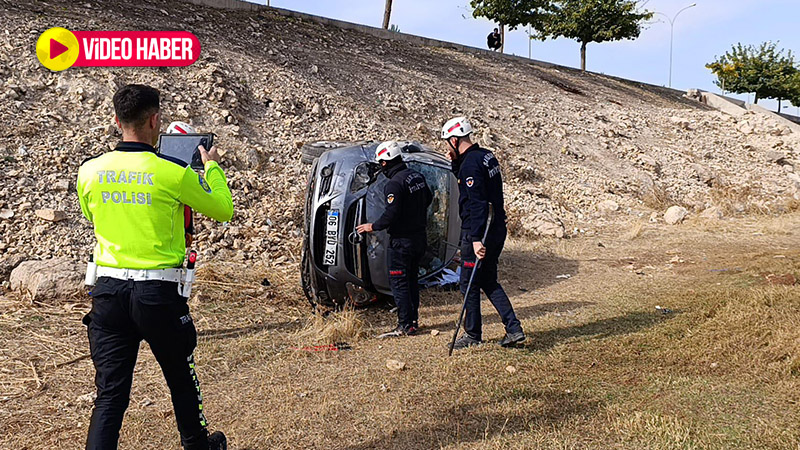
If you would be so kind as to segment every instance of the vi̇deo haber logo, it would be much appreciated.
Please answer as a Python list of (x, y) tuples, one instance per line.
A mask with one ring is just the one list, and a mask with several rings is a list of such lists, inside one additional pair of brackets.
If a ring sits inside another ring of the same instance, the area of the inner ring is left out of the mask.
[(198, 59), (201, 49), (200, 42), (193, 33), (182, 31), (71, 31), (56, 26), (41, 34), (36, 45), (36, 54), (42, 65), (53, 71), (61, 71), (73, 66), (84, 67), (143, 67), (166, 66), (178, 67), (191, 65)]

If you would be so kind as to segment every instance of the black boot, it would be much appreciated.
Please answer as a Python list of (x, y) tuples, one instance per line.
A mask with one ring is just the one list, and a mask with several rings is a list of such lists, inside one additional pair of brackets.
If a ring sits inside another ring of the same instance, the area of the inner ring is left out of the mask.
[(521, 343), (526, 339), (524, 332), (520, 331), (515, 333), (506, 333), (504, 337), (500, 340), (499, 344), (503, 347), (511, 347)]
[(215, 431), (214, 433), (210, 434), (208, 438), (209, 444), (209, 450), (227, 450), (227, 440), (224, 434), (220, 431)]
[[(467, 334), (463, 334), (460, 338), (458, 338), (452, 346), (453, 350), (458, 350), (482, 344), (482, 340), (475, 339)], [(450, 347), (450, 344), (447, 345)]]

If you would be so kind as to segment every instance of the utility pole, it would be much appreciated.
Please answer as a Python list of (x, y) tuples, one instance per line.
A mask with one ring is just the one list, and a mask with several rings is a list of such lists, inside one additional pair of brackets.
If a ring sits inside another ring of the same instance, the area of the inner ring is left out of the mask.
[(531, 40), (532, 42), (531, 33), (531, 26), (529, 23), (528, 28), (528, 35), (529, 59), (532, 59), (531, 46)]
[(674, 27), (675, 21), (680, 14), (684, 11), (690, 8), (697, 6), (698, 4), (694, 3), (677, 12), (673, 18), (671, 18), (665, 14), (660, 12), (654, 12), (657, 14), (664, 16), (669, 22), (671, 27), (670, 50), (670, 57), (669, 80), (669, 87), (672, 88), (672, 78), (673, 56)]

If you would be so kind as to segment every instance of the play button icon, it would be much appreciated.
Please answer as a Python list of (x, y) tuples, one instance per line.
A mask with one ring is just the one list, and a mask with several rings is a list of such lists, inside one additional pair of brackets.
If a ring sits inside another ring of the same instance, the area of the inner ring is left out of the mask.
[(66, 52), (70, 49), (56, 40), (51, 38), (50, 41), (50, 56), (49, 54), (50, 59), (55, 58)]
[(49, 29), (40, 35), (36, 44), (36, 53), (37, 57), (44, 67), (53, 71), (59, 71), (64, 70), (72, 66), (77, 61), (80, 54), (80, 48), (78, 40), (75, 35), (67, 29), (58, 27)]

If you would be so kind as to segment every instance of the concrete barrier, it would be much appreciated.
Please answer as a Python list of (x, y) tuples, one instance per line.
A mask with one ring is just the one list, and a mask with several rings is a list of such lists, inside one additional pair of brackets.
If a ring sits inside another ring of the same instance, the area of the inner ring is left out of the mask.
[(747, 113), (747, 110), (742, 106), (740, 106), (735, 103), (731, 99), (708, 92), (704, 91), (700, 91), (701, 99), (702, 102), (714, 108), (733, 116), (741, 116)]
[(754, 104), (749, 104), (748, 109), (759, 114), (768, 116), (780, 124), (786, 126), (792, 130), (792, 132), (800, 134), (800, 124), (794, 122), (782, 116), (775, 112), (766, 109), (758, 105)]
[(780, 116), (795, 123), (800, 124), (800, 117), (794, 115), (782, 113), (778, 113)]

